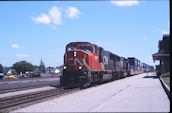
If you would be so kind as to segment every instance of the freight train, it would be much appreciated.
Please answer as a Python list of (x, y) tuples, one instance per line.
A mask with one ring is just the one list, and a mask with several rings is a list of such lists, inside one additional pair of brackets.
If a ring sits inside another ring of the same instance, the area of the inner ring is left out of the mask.
[(122, 57), (119, 56), (115, 54), (105, 50), (97, 45), (89, 43), (90, 42), (72, 42), (66, 45), (66, 51), (64, 55), (64, 68), (62, 72), (62, 76), (60, 78), (60, 83), (62, 86), (71, 87), (79, 87), (84, 88), (96, 83), (100, 83), (105, 81), (114, 80), (120, 79), (125, 77), (142, 73), (146, 71), (149, 71), (149, 65), (146, 64), (141, 62), (137, 59), (133, 57), (126, 58)]

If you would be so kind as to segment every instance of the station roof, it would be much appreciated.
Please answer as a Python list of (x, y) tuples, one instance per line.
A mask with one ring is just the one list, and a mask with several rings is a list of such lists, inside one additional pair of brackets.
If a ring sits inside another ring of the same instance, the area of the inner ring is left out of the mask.
[(156, 53), (152, 55), (153, 59), (156, 60), (160, 60), (170, 56), (170, 54), (164, 54)]
[(169, 44), (170, 46), (169, 40), (170, 42), (170, 36), (168, 35), (164, 35), (162, 40), (159, 40), (158, 48), (159, 48), (158, 52), (152, 55), (154, 61), (157, 60), (161, 60), (166, 58), (170, 56), (169, 52), (170, 54), (170, 49)]

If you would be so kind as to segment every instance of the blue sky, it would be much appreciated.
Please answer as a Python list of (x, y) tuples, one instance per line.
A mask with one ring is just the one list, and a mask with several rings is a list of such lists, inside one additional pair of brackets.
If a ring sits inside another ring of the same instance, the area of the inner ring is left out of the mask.
[(0, 40), (1, 38), (0, 47), (1, 48), (0, 63), (4, 66), (10, 66), (18, 61), (25, 60), (35, 65), (39, 65), (42, 58), (46, 66), (58, 66), (63, 64), (63, 56), (65, 51), (65, 47), (69, 42), (78, 41), (87, 41), (102, 46), (104, 49), (123, 57), (135, 57), (144, 62), (150, 65), (154, 65), (158, 63), (158, 62), (153, 63), (152, 54), (158, 52), (158, 41), (162, 39), (163, 35), (169, 33), (170, 20), (169, 19), (169, 0), (155, 1), (139, 1), (135, 0), (135, 1), (73, 1), (53, 1), (49, 2), (39, 1), (28, 1), (26, 2), (22, 1), (0, 2)]

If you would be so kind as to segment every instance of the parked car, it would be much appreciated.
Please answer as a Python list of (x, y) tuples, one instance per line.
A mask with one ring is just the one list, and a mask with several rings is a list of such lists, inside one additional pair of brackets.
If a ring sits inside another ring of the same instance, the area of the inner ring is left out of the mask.
[(58, 75), (59, 74), (56, 73), (52, 74), (52, 77), (58, 77)]
[(27, 78), (28, 77), (26, 73), (23, 73), (22, 77), (25, 78)]
[(7, 75), (7, 78), (10, 79), (18, 79), (18, 76), (16, 75)]
[(41, 77), (40, 73), (41, 74), (40, 72), (36, 72), (32, 74), (32, 77)]
[(0, 79), (3, 79), (4, 78), (4, 74), (2, 73), (0, 73)]
[(61, 72), (60, 70), (60, 72), (52, 74), (52, 77), (60, 77), (62, 75)]

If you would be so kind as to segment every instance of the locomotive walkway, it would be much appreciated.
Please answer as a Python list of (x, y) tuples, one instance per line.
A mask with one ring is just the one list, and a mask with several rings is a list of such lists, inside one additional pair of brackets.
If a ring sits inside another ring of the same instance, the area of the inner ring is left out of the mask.
[(60, 97), (52, 100), (40, 103), (23, 108), (11, 112), (169, 112), (170, 110), (170, 102), (158, 78), (155, 74), (156, 73), (149, 73), (147, 76), (147, 72), (143, 74), (137, 75), (123, 79), (122, 79), (97, 86), (82, 90), (78, 92), (63, 96)]

